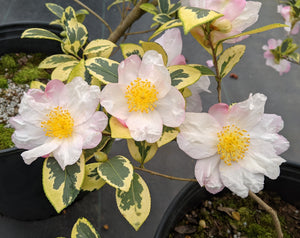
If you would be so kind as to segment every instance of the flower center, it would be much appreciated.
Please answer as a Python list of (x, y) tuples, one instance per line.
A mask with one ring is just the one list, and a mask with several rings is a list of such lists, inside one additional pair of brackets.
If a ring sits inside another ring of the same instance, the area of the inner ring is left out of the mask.
[(218, 148), (218, 154), (220, 154), (220, 159), (224, 161), (227, 165), (231, 165), (232, 160), (237, 162), (239, 159), (243, 159), (245, 155), (245, 153), (248, 149), (250, 141), (250, 137), (246, 130), (242, 130), (234, 125), (229, 125), (231, 126), (224, 126), (222, 131), (217, 134), (219, 139), (219, 142), (217, 146)]
[(41, 122), (41, 126), (46, 133), (45, 135), (49, 137), (56, 137), (60, 139), (70, 137), (72, 134), (74, 125), (74, 121), (70, 113), (67, 109), (63, 109), (62, 107), (57, 106), (57, 107), (53, 109), (47, 114), (48, 120), (46, 121)]
[(143, 80), (140, 78), (138, 78), (132, 82), (131, 83), (131, 84), (127, 86), (127, 90), (125, 94), (126, 99), (127, 97), (128, 108), (130, 112), (133, 111), (138, 112), (136, 111), (144, 112), (148, 113), (149, 111), (153, 111), (156, 106), (155, 101), (156, 103), (157, 99), (158, 92), (155, 87), (156, 86), (147, 80)]

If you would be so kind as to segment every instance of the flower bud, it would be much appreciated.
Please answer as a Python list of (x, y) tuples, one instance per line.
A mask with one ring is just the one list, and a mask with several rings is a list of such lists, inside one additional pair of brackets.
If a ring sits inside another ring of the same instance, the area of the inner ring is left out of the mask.
[(212, 29), (218, 31), (222, 32), (223, 33), (229, 33), (232, 29), (232, 25), (230, 21), (226, 19), (218, 19), (212, 23)]

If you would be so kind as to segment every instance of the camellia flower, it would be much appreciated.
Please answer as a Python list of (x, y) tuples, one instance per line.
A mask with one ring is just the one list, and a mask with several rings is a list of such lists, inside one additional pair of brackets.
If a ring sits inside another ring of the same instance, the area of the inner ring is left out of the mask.
[(299, 21), (294, 25), (292, 29), (291, 28), (292, 25), (291, 20), (292, 16), (291, 15), (291, 6), (288, 6), (278, 5), (277, 10), (277, 12), (281, 14), (281, 15), (284, 19), (285, 20), (285, 24), (289, 26), (288, 27), (284, 27), (285, 30), (291, 34), (294, 35), (298, 34), (300, 29), (300, 23)]
[[(225, 38), (242, 33), (245, 29), (252, 25), (257, 21), (258, 17), (258, 13), (261, 6), (260, 2), (241, 0), (181, 0), (183, 6), (197, 7), (197, 8), (213, 10), (224, 15), (213, 22), (211, 26), (212, 30), (211, 35), (214, 43), (215, 43)], [(203, 42), (204, 33), (201, 27), (196, 27), (191, 30), (191, 33), (198, 41)], [(248, 37), (244, 36), (224, 41), (227, 43), (234, 43), (242, 40)]]
[(283, 122), (280, 116), (272, 114), (264, 114), (264, 107), (267, 97), (262, 94), (250, 95), (247, 100), (230, 106), (223, 103), (215, 104), (210, 108), (208, 113), (187, 113), (185, 121), (180, 127), (180, 132), (177, 138), (178, 145), (183, 151), (193, 158), (197, 160), (195, 168), (195, 176), (199, 183), (212, 193), (216, 193), (227, 187), (233, 192), (242, 197), (247, 197), (249, 190), (256, 193), (263, 189), (264, 181), (264, 175), (272, 179), (276, 179), (280, 172), (279, 165), (285, 161), (279, 155), (288, 149), (289, 143), (285, 138), (277, 134), (283, 127)]
[[(186, 65), (186, 60), (182, 53), (182, 40), (180, 30), (177, 28), (173, 28), (165, 31), (163, 35), (154, 41), (161, 45), (166, 52), (168, 57), (168, 61), (167, 66), (178, 65)], [(208, 87), (209, 89), (210, 81), (208, 76), (201, 76), (199, 80), (195, 83), (187, 87), (192, 92), (192, 95), (186, 98), (186, 111), (193, 112), (202, 112), (202, 102), (200, 97), (200, 93), (204, 91), (209, 92)]]
[(16, 129), (12, 136), (12, 140), (18, 148), (29, 150), (21, 154), (25, 162), (29, 164), (41, 156), (47, 156), (52, 153), (54, 157), (58, 162), (62, 169), (77, 162), (82, 152), (82, 149), (88, 149), (93, 148), (99, 144), (102, 138), (101, 132), (107, 125), (107, 116), (102, 112), (96, 110), (99, 104), (100, 94), (100, 90), (98, 86), (89, 86), (81, 77), (76, 77), (71, 82), (66, 85), (58, 80), (53, 80), (48, 83), (44, 91), (37, 89), (31, 89), (23, 95), (19, 110), (19, 115), (10, 119), (10, 124)]
[(124, 123), (128, 128), (133, 139), (137, 141), (145, 141), (152, 143), (158, 141), (162, 134), (163, 125), (171, 127), (178, 127), (184, 121), (185, 115), (185, 102), (183, 96), (176, 88), (171, 85), (171, 80), (170, 75), (163, 62), (162, 56), (155, 51), (151, 50), (145, 53), (142, 60), (136, 55), (132, 55), (120, 63), (118, 70), (118, 83), (113, 83), (107, 84), (101, 92), (100, 101), (101, 105), (112, 115)]
[(282, 44), (282, 40), (269, 39), (268, 41), (268, 45), (265, 45), (261, 48), (266, 51), (264, 53), (264, 57), (266, 60), (266, 65), (271, 67), (273, 68), (281, 74), (279, 75), (281, 75), (290, 71), (291, 66), (291, 62), (288, 61), (284, 59), (280, 59), (279, 63), (275, 62), (275, 57), (271, 51), (275, 49)]

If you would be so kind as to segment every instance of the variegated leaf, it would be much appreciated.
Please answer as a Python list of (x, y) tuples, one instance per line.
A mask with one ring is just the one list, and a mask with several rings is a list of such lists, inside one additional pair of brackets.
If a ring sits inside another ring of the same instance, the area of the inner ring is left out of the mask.
[(56, 55), (52, 55), (46, 58), (39, 64), (39, 68), (47, 68), (45, 69), (51, 68), (55, 68), (61, 64), (63, 63), (72, 62), (78, 62), (78, 61), (74, 56), (63, 54), (54, 54)]
[(144, 51), (145, 52), (149, 50), (154, 50), (158, 52), (160, 54), (161, 54), (165, 65), (167, 65), (168, 59), (167, 53), (165, 51), (161, 45), (155, 42), (146, 42), (142, 41), (140, 42)]
[(172, 86), (174, 86), (178, 89), (181, 89), (190, 85), (196, 82), (201, 76), (201, 75), (200, 71), (192, 67), (185, 65), (174, 65), (176, 66), (172, 66), (168, 67), (168, 71), (169, 70), (172, 82)]
[(71, 234), (71, 238), (101, 238), (99, 234), (90, 222), (86, 219), (82, 217), (83, 218), (79, 218), (74, 225)]
[(178, 19), (174, 19), (176, 20), (172, 20), (166, 23), (165, 23), (156, 30), (148, 40), (150, 41), (152, 39), (157, 36), (162, 32), (168, 29), (175, 28), (173, 27), (178, 27), (182, 26), (182, 22)]
[(151, 206), (151, 198), (149, 190), (147, 185), (140, 175), (134, 173), (133, 179), (129, 191), (127, 192), (117, 189), (116, 192), (116, 200), (118, 208), (121, 213), (125, 218), (132, 226), (136, 231), (138, 230), (147, 218), (150, 212)]
[(122, 156), (116, 156), (100, 164), (98, 168), (98, 172), (101, 178), (105, 180), (108, 184), (114, 187), (123, 191), (128, 191), (130, 187), (133, 176), (133, 167), (129, 160), (126, 158)]
[(122, 4), (124, 3), (122, 2), (131, 2), (131, 0), (116, 0), (106, 8), (108, 9), (106, 10), (110, 10), (111, 7), (115, 5), (123, 3)]
[(111, 130), (111, 137), (114, 138), (120, 138), (127, 139), (132, 138), (132, 137), (128, 128), (121, 124), (119, 120), (117, 118), (113, 117), (111, 117), (109, 121), (110, 128)]
[(79, 62), (77, 61), (71, 61), (69, 62), (63, 63), (59, 65), (59, 66), (54, 69), (51, 75), (51, 79), (57, 79), (62, 81), (66, 81), (68, 78), (70, 74), (73, 69)]
[(178, 12), (178, 15), (183, 24), (184, 32), (186, 35), (192, 29), (197, 26), (201, 25), (214, 20), (222, 16), (224, 16), (223, 15), (213, 11), (212, 10), (202, 9), (194, 7), (181, 7)]
[(202, 77), (204, 75), (210, 76), (214, 76), (215, 74), (212, 70), (207, 67), (203, 65), (191, 64), (188, 65), (200, 71)]
[(62, 169), (56, 160), (52, 157), (45, 159), (43, 167), (43, 175), (42, 177), (44, 190), (47, 197), (57, 212), (58, 213), (71, 204), (75, 199), (79, 193), (82, 184), (84, 179), (84, 174), (85, 170), (84, 168), (85, 164), (83, 154), (77, 163), (72, 165), (66, 166), (65, 170)]
[(128, 139), (127, 142), (128, 148), (130, 153), (132, 157), (142, 165), (149, 161), (153, 158), (157, 151), (158, 147), (156, 143), (152, 144), (148, 143), (145, 141), (136, 141), (132, 139)]
[(79, 63), (72, 69), (68, 77), (67, 82), (71, 82), (75, 77), (80, 77), (89, 83), (91, 82), (91, 77), (85, 66), (85, 60), (83, 59), (81, 59)]
[(118, 81), (118, 69), (119, 63), (110, 59), (108, 59), (100, 57), (97, 57), (86, 60), (86, 66), (91, 75), (92, 75), (105, 84), (112, 83), (117, 83)]
[(87, 149), (83, 150), (83, 153), (86, 159), (87, 162), (90, 158), (92, 158), (93, 157), (95, 152), (103, 150), (108, 143), (112, 139), (108, 136), (103, 135), (102, 138), (101, 142), (94, 148), (92, 149)]
[(158, 10), (157, 10), (156, 6), (155, 6), (151, 3), (144, 3), (140, 5), (140, 8), (145, 11), (149, 13), (154, 15), (158, 14)]
[(227, 49), (219, 56), (218, 63), (218, 67), (220, 71), (220, 74), (221, 78), (224, 78), (232, 69), (239, 61), (241, 57), (242, 57), (244, 53), (246, 48), (245, 45), (236, 45)]
[(116, 47), (116, 45), (112, 42), (108, 40), (101, 39), (97, 39), (90, 42), (85, 48), (83, 53), (89, 58), (95, 57), (99, 57), (108, 58), (111, 54), (114, 47)]
[(98, 172), (98, 168), (100, 164), (99, 162), (95, 162), (95, 163), (86, 164), (85, 167), (85, 174), (83, 183), (81, 187), (81, 190), (87, 191), (91, 191), (98, 190), (103, 187), (106, 183), (99, 175)]
[(173, 19), (168, 15), (163, 13), (160, 14), (157, 14), (157, 15), (153, 17), (153, 20), (161, 24), (163, 24), (170, 21), (171, 20)]
[(174, 4), (171, 4), (168, 12), (169, 15), (173, 14), (177, 11), (179, 11), (177, 10), (181, 7), (181, 3), (179, 2), (178, 2)]
[(63, 41), (55, 34), (48, 30), (47, 30), (40, 28), (31, 28), (26, 30), (22, 33), (21, 38), (27, 38), (44, 39), (55, 40), (61, 42)]
[(86, 9), (81, 9), (77, 11), (76, 12), (76, 16), (77, 20), (79, 23), (83, 23), (83, 22), (85, 19), (86, 15), (90, 14), (89, 13)]
[(157, 142), (157, 146), (160, 147), (174, 140), (177, 136), (179, 132), (177, 129), (168, 127), (164, 127), (163, 129), (163, 133), (161, 137)]
[(120, 44), (120, 49), (121, 47), (122, 54), (124, 58), (125, 59), (131, 55), (137, 54), (135, 55), (137, 55), (141, 58), (143, 57), (144, 53), (144, 52), (143, 48), (139, 45), (131, 43), (127, 43), (123, 44)]
[(44, 84), (38, 81), (32, 81), (30, 84), (30, 88), (42, 89), (40, 90), (44, 91), (46, 87), (46, 84)]
[(168, 13), (170, 6), (171, 5), (170, 0), (158, 0), (158, 6), (162, 14), (163, 13)]
[(52, 3), (47, 3), (45, 4), (48, 9), (55, 15), (60, 19), (62, 18), (64, 10), (64, 8), (56, 4)]

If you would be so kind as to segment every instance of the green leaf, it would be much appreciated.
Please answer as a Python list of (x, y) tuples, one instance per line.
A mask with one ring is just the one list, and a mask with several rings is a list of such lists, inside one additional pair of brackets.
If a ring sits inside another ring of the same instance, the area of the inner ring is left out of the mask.
[(170, 6), (171, 2), (170, 4), (170, 0), (158, 0), (158, 6), (161, 12), (164, 13), (168, 13)]
[(163, 61), (165, 65), (167, 65), (168, 59), (167, 53), (165, 51), (161, 45), (155, 42), (146, 42), (142, 41), (140, 42), (144, 51), (145, 52), (150, 50), (154, 50), (158, 52), (158, 53), (162, 55)]
[(179, 132), (177, 129), (164, 126), (163, 129), (163, 133), (161, 137), (157, 142), (157, 146), (160, 147), (174, 140), (177, 136)]
[(63, 63), (56, 67), (53, 71), (51, 75), (51, 79), (57, 79), (62, 81), (66, 81), (68, 78), (70, 74), (73, 69), (79, 62), (77, 61), (68, 61), (70, 62)]
[(165, 23), (157, 29), (149, 39), (148, 39), (149, 41), (158, 35), (162, 32), (168, 29), (175, 28), (173, 27), (178, 27), (182, 26), (182, 22), (178, 19), (174, 19), (176, 20), (172, 20), (166, 23)]
[(141, 226), (147, 218), (150, 212), (151, 206), (151, 198), (149, 190), (147, 185), (143, 179), (135, 172), (133, 178), (130, 188), (128, 192), (123, 191), (118, 189), (116, 191), (116, 201), (120, 212), (125, 218), (133, 227), (137, 231)]
[(101, 238), (99, 234), (88, 220), (82, 217), (83, 218), (79, 218), (75, 224), (74, 224), (71, 235), (71, 238)]
[(144, 3), (140, 5), (140, 8), (145, 11), (149, 13), (154, 15), (158, 14), (158, 10), (157, 10), (156, 6), (155, 6), (151, 3)]
[(227, 49), (219, 56), (218, 63), (218, 67), (220, 71), (220, 74), (221, 78), (224, 78), (232, 69), (239, 61), (240, 59), (243, 55), (245, 51), (246, 47), (243, 45), (236, 45)]
[(42, 178), (44, 191), (47, 197), (57, 212), (59, 213), (73, 202), (79, 193), (80, 192), (80, 188), (83, 182), (85, 169), (84, 168), (84, 158), (85, 157), (81, 156), (78, 162), (72, 165), (66, 166), (64, 171), (60, 166), (56, 160), (52, 157), (45, 159), (43, 167), (43, 174)]
[(62, 18), (64, 10), (64, 8), (56, 4), (52, 3), (47, 3), (45, 4), (48, 9), (55, 15), (60, 19)]
[(76, 66), (74, 66), (69, 75), (67, 81), (68, 83), (72, 81), (75, 77), (80, 77), (89, 83), (91, 80), (90, 76), (85, 66), (85, 60), (83, 59), (81, 59), (79, 63), (76, 64)]
[(111, 139), (109, 136), (107, 136), (103, 135), (102, 138), (101, 142), (94, 148), (92, 149), (87, 149), (83, 150), (83, 153), (86, 159), (90, 159), (88, 158), (93, 157), (94, 153), (99, 151), (103, 150), (103, 149)]
[(97, 39), (90, 42), (85, 48), (83, 53), (89, 58), (95, 57), (99, 57), (108, 58), (111, 54), (114, 47), (116, 47), (116, 45), (112, 42), (108, 40), (101, 39)]
[(76, 16), (77, 20), (79, 23), (83, 23), (83, 22), (85, 19), (86, 15), (90, 14), (89, 13), (86, 9), (81, 9), (77, 11), (76, 12)]
[(201, 76), (201, 75), (200, 71), (192, 67), (185, 65), (174, 65), (176, 66), (172, 66), (168, 67), (168, 71), (169, 70), (172, 82), (171, 83), (173, 87), (174, 85), (177, 89), (181, 89), (186, 87), (192, 84), (198, 80)]
[(43, 39), (55, 40), (61, 42), (63, 41), (55, 34), (50, 31), (40, 28), (31, 28), (26, 30), (22, 33), (21, 38), (26, 38)]
[(97, 57), (86, 60), (86, 66), (91, 75), (92, 75), (105, 84), (112, 83), (117, 83), (118, 81), (118, 69), (119, 63), (115, 61), (108, 59), (100, 57)]
[(174, 14), (177, 10), (178, 12), (178, 10), (181, 6), (181, 3), (179, 2), (174, 4), (173, 5), (172, 3), (168, 12), (168, 15)]
[(211, 76), (215, 76), (215, 73), (209, 68), (205, 66), (201, 65), (194, 64), (190, 64), (188, 65), (200, 71), (202, 77), (204, 75)]
[(61, 64), (63, 63), (72, 62), (78, 62), (78, 61), (74, 56), (63, 54), (55, 54), (57, 55), (53, 55), (46, 58), (39, 64), (39, 68), (47, 68), (45, 69), (51, 68), (55, 68)]
[(212, 11), (213, 10), (202, 9), (194, 7), (181, 7), (178, 12), (178, 15), (183, 24), (184, 32), (186, 35), (192, 29), (195, 27), (212, 21), (223, 16), (222, 14)]
[(106, 183), (99, 175), (98, 172), (98, 168), (100, 164), (99, 162), (95, 162), (95, 163), (86, 164), (85, 169), (85, 175), (83, 183), (81, 187), (82, 190), (87, 191), (91, 191), (98, 190), (103, 187)]
[(153, 20), (161, 24), (163, 24), (170, 21), (171, 19), (172, 21), (172, 18), (166, 14), (162, 13), (161, 14), (157, 14), (157, 15), (153, 17)]
[(145, 141), (136, 141), (132, 139), (127, 139), (127, 145), (130, 153), (133, 158), (141, 164), (143, 165), (144, 164), (151, 160), (153, 158), (157, 151), (158, 147), (156, 143), (152, 144)]
[(122, 156), (116, 156), (100, 164), (98, 168), (98, 172), (101, 178), (105, 180), (108, 184), (123, 191), (128, 191), (130, 187), (133, 176), (133, 168), (129, 160), (126, 158)]
[(139, 45), (131, 43), (127, 43), (123, 44), (120, 44), (120, 49), (121, 47), (122, 54), (124, 58), (125, 59), (131, 55), (137, 54), (135, 55), (137, 55), (141, 58), (143, 57), (144, 53), (144, 52), (143, 48)]
[(123, 2), (131, 2), (131, 0), (116, 0), (106, 8), (108, 9), (106, 10), (110, 10), (111, 7), (118, 4), (123, 4)]

